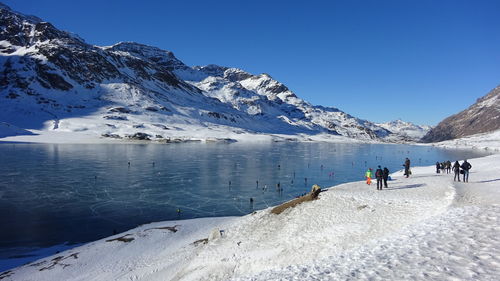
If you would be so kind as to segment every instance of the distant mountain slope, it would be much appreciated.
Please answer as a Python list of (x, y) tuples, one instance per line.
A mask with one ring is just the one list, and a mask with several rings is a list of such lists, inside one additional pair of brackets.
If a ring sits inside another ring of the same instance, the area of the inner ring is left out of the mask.
[(465, 110), (462, 111), (445, 119), (427, 133), (422, 139), (423, 142), (438, 142), (472, 135), (480, 133), (484, 133), (494, 131), (500, 129), (500, 86), (498, 86)]
[(392, 122), (381, 123), (377, 123), (377, 125), (388, 130), (389, 131), (399, 136), (406, 136), (410, 140), (414, 141), (418, 141), (431, 130), (431, 126), (422, 125), (422, 126), (400, 120), (390, 121)]
[(107, 47), (90, 45), (74, 34), (59, 30), (52, 25), (36, 17), (23, 15), (0, 3), (0, 64), (3, 69), (0, 73), (0, 121), (25, 129), (38, 129), (44, 131), (89, 132), (108, 137), (119, 138), (137, 136), (147, 139), (160, 139), (175, 135), (193, 135), (202, 131), (207, 136), (216, 131), (220, 135), (227, 131), (232, 133), (306, 135), (329, 134), (365, 140), (374, 140), (404, 141), (408, 136), (392, 132), (371, 122), (353, 117), (338, 109), (312, 105), (301, 99), (283, 84), (266, 74), (254, 75), (239, 69), (214, 65), (191, 67), (187, 66), (170, 52), (153, 47), (131, 42), (123, 42)]

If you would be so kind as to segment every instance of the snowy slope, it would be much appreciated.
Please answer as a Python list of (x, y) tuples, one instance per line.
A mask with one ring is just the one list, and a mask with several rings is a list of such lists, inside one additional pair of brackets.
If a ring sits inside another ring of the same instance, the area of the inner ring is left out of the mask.
[(217, 67), (212, 65), (207, 68), (203, 67), (194, 67), (208, 76), (201, 76), (193, 77), (185, 74), (185, 69), (175, 73), (198, 88), (203, 90), (206, 94), (249, 114), (255, 116), (262, 116), (268, 119), (277, 119), (299, 128), (307, 128), (317, 131), (325, 131), (332, 134), (336, 134), (359, 139), (375, 139), (388, 137), (391, 133), (373, 123), (355, 118), (337, 109), (311, 105), (297, 96), (283, 84), (275, 80), (268, 74), (253, 75), (242, 70), (234, 68)]
[(423, 126), (417, 125), (410, 122), (406, 122), (401, 120), (396, 120), (390, 122), (380, 123), (375, 124), (399, 136), (407, 136), (408, 140), (419, 141), (432, 127), (424, 125)]
[(38, 18), (17, 13), (2, 5), (0, 9), (0, 64), (4, 70), (0, 72), (0, 121), (25, 129), (36, 130), (37, 137), (23, 137), (35, 141), (41, 141), (60, 132), (65, 133), (65, 138), (76, 140), (80, 138), (142, 139), (163, 141), (176, 139), (239, 138), (239, 135), (266, 136), (282, 135), (284, 139), (289, 138), (306, 139), (310, 136), (340, 136), (368, 141), (375, 140), (399, 141), (405, 140), (406, 136), (391, 132), (373, 123), (353, 117), (337, 109), (311, 105), (298, 97), (284, 85), (266, 74), (254, 75), (239, 69), (212, 65), (200, 67), (188, 67), (171, 52), (133, 42), (123, 42), (104, 47), (87, 44), (78, 36), (60, 30)]
[(500, 162), (500, 154), (470, 160), (473, 166), (469, 183), (453, 182), (452, 175), (436, 174), (433, 166), (412, 168), (413, 176), (405, 179), (401, 171), (394, 173), (388, 189), (379, 191), (361, 181), (339, 185), (321, 193), (318, 200), (301, 204), (278, 215), (271, 214), (269, 208), (243, 217), (213, 218), (153, 223), (104, 239), (78, 247), (0, 274), (6, 280), (273, 280), (342, 280), (346, 279), (405, 280), (496, 280), (500, 273), (500, 241), (498, 235), (500, 228), (500, 194), (496, 167)]
[(17, 127), (4, 122), (0, 122), (0, 138), (8, 137), (9, 136), (28, 135), (33, 135), (33, 133), (27, 130), (23, 129)]

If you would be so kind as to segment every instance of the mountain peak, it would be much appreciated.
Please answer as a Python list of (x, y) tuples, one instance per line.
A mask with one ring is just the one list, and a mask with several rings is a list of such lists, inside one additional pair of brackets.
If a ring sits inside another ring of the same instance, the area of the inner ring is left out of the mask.
[(384, 128), (389, 131), (396, 134), (400, 135), (405, 136), (409, 139), (416, 141), (420, 140), (431, 128), (430, 126), (423, 126), (417, 125), (413, 123), (401, 120), (402, 119), (398, 119), (389, 122), (383, 123), (378, 123), (377, 125)]
[(225, 78), (233, 82), (247, 79), (251, 77), (253, 77), (253, 75), (247, 72), (237, 68), (229, 68), (224, 71), (224, 78)]
[(0, 18), (4, 18), (7, 14), (13, 15), (13, 14), (19, 17), (21, 17), (27, 21), (34, 24), (38, 23), (43, 22), (43, 20), (35, 16), (31, 15), (26, 15), (22, 13), (12, 10), (10, 7), (5, 4), (0, 2)]
[(103, 47), (103, 49), (108, 51), (115, 52), (123, 52), (127, 53), (132, 56), (142, 60), (146, 60), (153, 63), (157, 63), (170, 69), (179, 68), (186, 68), (187, 66), (182, 62), (176, 58), (173, 52), (156, 47), (134, 42), (120, 42), (110, 46)]
[(111, 46), (103, 47), (104, 49), (117, 50), (138, 53), (147, 53), (145, 52), (154, 53), (159, 53), (164, 54), (170, 57), (174, 57), (173, 53), (171, 51), (163, 50), (157, 47), (147, 45), (135, 42), (129, 41), (122, 41), (124, 42), (119, 42)]
[(223, 77), (226, 70), (230, 68), (222, 66), (221, 66), (213, 64), (208, 64), (210, 65), (202, 66), (194, 66), (193, 68), (194, 70), (202, 72), (208, 75), (209, 76), (214, 76)]
[(13, 11), (12, 10), (10, 7), (5, 4), (0, 2), (0, 9), (4, 9), (9, 11)]
[(83, 41), (79, 37), (68, 32), (62, 31), (56, 28), (50, 23), (44, 21), (37, 17), (25, 15), (12, 10), (7, 6), (0, 6), (0, 21), (3, 28), (0, 31), (0, 41), (6, 41), (15, 46), (31, 46), (37, 43), (56, 39), (63, 40), (70, 40), (75, 39), (79, 41)]

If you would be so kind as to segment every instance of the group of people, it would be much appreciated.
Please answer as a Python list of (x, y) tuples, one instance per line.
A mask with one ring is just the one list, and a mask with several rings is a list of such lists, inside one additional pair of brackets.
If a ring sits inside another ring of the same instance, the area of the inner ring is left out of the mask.
[(463, 163), (461, 165), (457, 160), (452, 166), (452, 164), (449, 160), (444, 162), (436, 162), (436, 173), (443, 173), (444, 175), (445, 171), (448, 175), (453, 169), (454, 175), (454, 181), (459, 181), (460, 183), (460, 174), (464, 175), (463, 176), (463, 182), (468, 182), (469, 172), (469, 171), (472, 167), (472, 165), (465, 159)]
[(469, 174), (469, 172), (472, 167), (472, 165), (465, 159), (463, 163), (461, 164), (457, 161), (455, 162), (453, 166), (454, 176), (454, 181), (458, 180), (460, 183), (460, 174), (463, 174), (463, 182), (468, 182)]
[[(377, 170), (375, 172), (375, 177), (377, 181), (377, 190), (382, 190), (383, 187), (388, 189), (388, 185), (387, 182), (389, 178), (389, 170), (386, 166), (382, 169), (380, 165), (379, 165)], [(406, 157), (404, 164), (403, 163), (404, 169), (404, 174), (406, 178), (408, 178), (410, 174), (411, 176), (410, 163), (410, 159)], [(366, 183), (371, 186), (371, 180), (373, 177), (373, 170), (369, 167), (365, 174), (366, 179)]]
[[(464, 175), (463, 176), (463, 182), (468, 182), (469, 172), (472, 167), (472, 165), (465, 159), (461, 165), (457, 160), (453, 165), (450, 161), (441, 162), (436, 162), (436, 173), (445, 173), (449, 174), (452, 169), (454, 173), (454, 181), (460, 181), (460, 174)], [(375, 176), (377, 183), (377, 190), (382, 190), (383, 187), (388, 188), (387, 182), (389, 178), (389, 171), (387, 167), (381, 168), (380, 164), (374, 174), (372, 168), (368, 168), (365, 174), (367, 184), (371, 185), (372, 178)], [(411, 163), (409, 158), (406, 158), (404, 164), (401, 166), (404, 166), (404, 175), (407, 179), (411, 174), (410, 163)]]
[(442, 163), (438, 162), (440, 161), (436, 162), (436, 173), (443, 173), (444, 175), (445, 171), (448, 175), (451, 171), (452, 163), (448, 160), (449, 161), (441, 162)]
[[(375, 177), (377, 181), (377, 190), (382, 190), (382, 186), (383, 186), (388, 189), (388, 185), (387, 182), (389, 177), (389, 173), (390, 173), (387, 167), (384, 167), (383, 170), (379, 164), (377, 171), (376, 169), (375, 173)], [(367, 181), (365, 182), (369, 185), (371, 185), (371, 179), (373, 176), (373, 172), (371, 168), (368, 168), (368, 169), (365, 174)]]

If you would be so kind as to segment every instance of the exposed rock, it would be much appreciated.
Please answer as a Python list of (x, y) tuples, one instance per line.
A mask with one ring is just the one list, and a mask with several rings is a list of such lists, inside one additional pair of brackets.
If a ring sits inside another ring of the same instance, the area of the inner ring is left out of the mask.
[(150, 140), (151, 135), (145, 133), (139, 132), (136, 133), (132, 135), (129, 135), (128, 138), (134, 140)]
[(123, 107), (114, 107), (116, 108), (112, 108), (107, 111), (110, 112), (114, 112), (124, 113), (128, 113), (132, 112), (128, 109)]
[(62, 78), (61, 76), (55, 73), (49, 72), (55, 70), (51, 68), (44, 64), (42, 64), (38, 63), (36, 69), (39, 81), (41, 82), (41, 85), (48, 89), (52, 88), (64, 91), (66, 91), (72, 88), (73, 88), (73, 86)]
[(158, 110), (158, 108), (153, 106), (148, 107), (144, 108), (148, 111), (157, 112)]
[(171, 130), (169, 128), (164, 125), (160, 124), (151, 124), (154, 126), (160, 128), (164, 130)]
[(123, 116), (117, 116), (107, 115), (102, 117), (105, 119), (112, 120), (116, 120), (127, 121), (128, 119), (127, 117)]
[(204, 141), (209, 142), (215, 142), (232, 143), (237, 142), (237, 140), (229, 138), (208, 138)]
[(101, 135), (102, 137), (111, 138), (118, 139), (122, 139), (122, 137), (116, 134), (112, 134), (106, 133)]
[(106, 240), (106, 242), (120, 241), (121, 242), (128, 243), (134, 240), (136, 238), (130, 237), (126, 237), (131, 235), (132, 234), (127, 234), (125, 235), (124, 235), (120, 237), (112, 239)]

